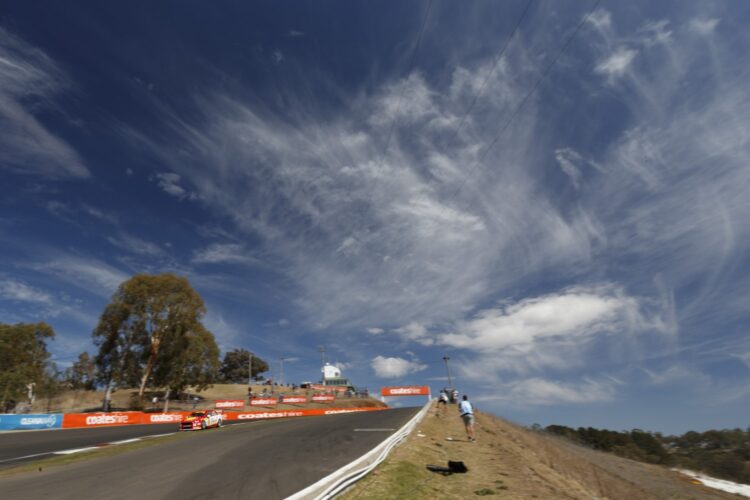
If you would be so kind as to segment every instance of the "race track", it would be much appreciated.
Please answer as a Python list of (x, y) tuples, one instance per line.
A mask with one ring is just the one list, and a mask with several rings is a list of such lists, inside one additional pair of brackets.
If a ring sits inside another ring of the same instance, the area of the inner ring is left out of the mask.
[[(389, 410), (270, 421), (262, 421), (191, 433), (183, 439), (173, 440), (118, 455), (88, 460), (40, 472), (26, 473), (0, 479), (0, 489), (4, 497), (18, 499), (58, 498), (79, 500), (83, 498), (194, 499), (224, 498), (265, 499), (284, 498), (306, 487), (370, 450), (404, 424), (417, 412), (418, 407)], [(37, 433), (53, 435), (56, 431)]]

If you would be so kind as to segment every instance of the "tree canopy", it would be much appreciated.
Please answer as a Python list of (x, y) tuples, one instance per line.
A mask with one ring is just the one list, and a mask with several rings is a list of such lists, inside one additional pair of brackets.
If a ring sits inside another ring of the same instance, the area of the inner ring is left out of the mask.
[(150, 381), (157, 385), (205, 384), (214, 378), (218, 364), (218, 350), (212, 335), (200, 322), (206, 310), (203, 300), (185, 278), (166, 273), (157, 275), (138, 274), (121, 284), (102, 314), (99, 322), (93, 333), (95, 343), (99, 349), (96, 359), (100, 379), (109, 387), (115, 384), (122, 386), (139, 386), (138, 396), (142, 399), (146, 384)]
[(47, 350), (46, 341), (54, 338), (55, 334), (52, 328), (44, 322), (29, 324), (20, 323), (12, 325), (0, 323), (0, 411), (7, 411), (27, 396), (28, 384), (43, 385), (46, 381), (48, 362), (50, 355)]
[(79, 356), (77, 361), (69, 368), (64, 372), (64, 381), (70, 389), (79, 390), (91, 390), (95, 389), (96, 383), (96, 365), (88, 352), (82, 352)]
[[(235, 349), (225, 353), (221, 367), (221, 376), (223, 381), (234, 383), (247, 383), (248, 379), (248, 367), (250, 356), (250, 352), (245, 349)], [(266, 361), (254, 355), (252, 356), (252, 377), (255, 378), (261, 373), (268, 371), (269, 367)]]

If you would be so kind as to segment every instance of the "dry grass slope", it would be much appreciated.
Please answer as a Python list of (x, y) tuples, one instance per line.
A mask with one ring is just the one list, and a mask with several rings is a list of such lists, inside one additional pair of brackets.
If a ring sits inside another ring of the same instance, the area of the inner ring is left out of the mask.
[[(611, 499), (615, 500), (656, 499), (725, 499), (738, 497), (691, 483), (689, 479), (661, 467), (639, 463), (574, 445), (554, 437), (533, 432), (487, 414), (477, 413), (477, 443), (468, 442), (454, 405), (449, 407), (447, 415), (437, 417), (433, 408), (415, 432), (372, 473), (343, 495), (345, 500), (376, 499), (462, 499), (488, 496), (496, 498), (519, 499)], [(448, 460), (463, 461), (469, 469), (468, 473), (444, 476), (426, 470), (425, 464), (447, 465)]]

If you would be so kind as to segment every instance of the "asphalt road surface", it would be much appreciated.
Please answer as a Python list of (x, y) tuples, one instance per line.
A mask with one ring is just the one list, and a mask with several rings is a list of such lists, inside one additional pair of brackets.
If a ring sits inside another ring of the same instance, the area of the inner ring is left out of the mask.
[(284, 498), (302, 489), (352, 461), (376, 446), (408, 421), (420, 408), (403, 408), (390, 410), (257, 422), (192, 433), (183, 439), (173, 440), (117, 455), (88, 460), (39, 472), (29, 472), (0, 479), (0, 491), (4, 498), (23, 499), (53, 498), (58, 499), (113, 498), (148, 500), (153, 499), (269, 499)]
[(175, 432), (179, 429), (177, 423), (162, 424), (136, 425), (113, 427), (107, 427), (83, 429), (66, 429), (31, 431), (11, 431), (0, 434), (0, 468), (11, 466), (23, 462), (44, 457), (44, 455), (66, 450), (100, 445), (105, 443), (146, 436)]
[[(53, 453), (66, 450), (96, 446), (117, 441), (148, 436), (178, 432), (178, 423), (160, 424), (133, 425), (92, 428), (43, 430), (37, 431), (11, 431), (0, 433), (0, 469), (41, 458)], [(240, 421), (228, 421), (223, 425), (231, 425), (247, 423)]]

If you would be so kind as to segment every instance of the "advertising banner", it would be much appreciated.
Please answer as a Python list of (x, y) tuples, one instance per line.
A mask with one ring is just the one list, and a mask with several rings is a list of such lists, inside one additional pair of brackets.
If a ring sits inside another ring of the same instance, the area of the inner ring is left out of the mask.
[(281, 402), (281, 403), (290, 404), (303, 404), (307, 402), (307, 397), (305, 396), (283, 396)]
[(106, 413), (84, 414), (65, 414), (63, 419), (62, 428), (87, 427), (96, 427), (141, 424), (145, 418), (143, 412), (123, 412), (121, 413)]
[(276, 398), (253, 398), (249, 401), (251, 406), (276, 406), (278, 402)]
[(0, 430), (13, 430), (36, 429), (48, 429), (59, 428), (62, 426), (63, 418), (63, 414), (0, 414)]
[(244, 400), (215, 400), (215, 408), (240, 408), (244, 407)]
[(386, 407), (370, 407), (366, 408), (338, 408), (326, 409), (322, 408), (293, 410), (272, 410), (264, 412), (233, 413), (227, 420), (257, 420), (279, 418), (331, 415), (335, 414), (385, 410), (390, 409)]
[(430, 390), (428, 386), (396, 386), (394, 387), (381, 387), (381, 396), (430, 396)]
[(143, 415), (142, 423), (146, 424), (151, 423), (157, 424), (160, 423), (178, 423), (182, 421), (190, 412), (172, 412), (168, 413), (144, 414)]
[(316, 402), (332, 402), (335, 400), (335, 396), (331, 395), (317, 394), (311, 397), (311, 401)]
[(346, 392), (348, 389), (348, 387), (342, 386), (331, 386), (319, 384), (310, 384), (310, 388), (317, 391), (325, 391)]

